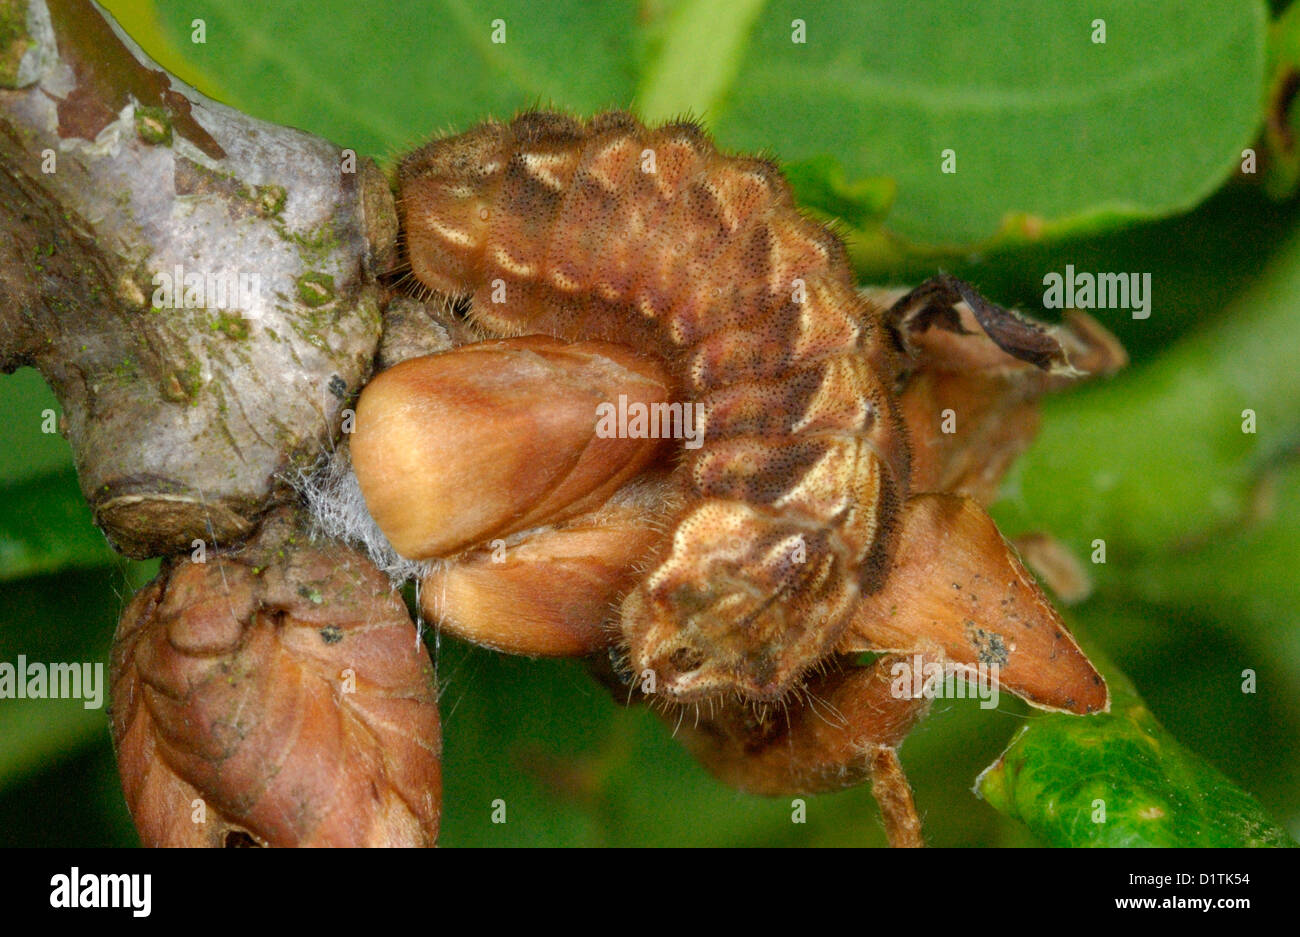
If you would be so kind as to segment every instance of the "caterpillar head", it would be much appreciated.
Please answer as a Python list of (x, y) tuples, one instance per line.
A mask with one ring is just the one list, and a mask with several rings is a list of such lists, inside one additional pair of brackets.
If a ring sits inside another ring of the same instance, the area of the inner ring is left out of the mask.
[(669, 557), (622, 603), (622, 627), (629, 646), (629, 663), (643, 690), (680, 702), (735, 696), (758, 701), (776, 701), (795, 687), (810, 663), (823, 658), (837, 635), (838, 612), (857, 596), (853, 578), (835, 574), (835, 556), (813, 540), (821, 536), (776, 523), (744, 502), (707, 501), (694, 508), (676, 528)]
[(413, 274), (423, 285), (451, 295), (467, 292), (479, 278), (491, 214), (492, 191), (507, 158), (508, 129), (500, 123), (487, 122), (467, 133), (424, 146), (403, 159), (398, 170), (402, 227), (406, 234), (406, 248)]

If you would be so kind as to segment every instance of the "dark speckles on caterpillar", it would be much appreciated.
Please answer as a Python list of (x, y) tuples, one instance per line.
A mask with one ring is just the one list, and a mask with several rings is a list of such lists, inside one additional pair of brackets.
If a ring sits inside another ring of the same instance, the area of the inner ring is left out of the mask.
[(400, 166), (401, 205), (412, 272), (424, 285), (447, 294), (472, 294), (471, 316), (479, 327), (501, 336), (543, 334), (570, 341), (601, 340), (621, 343), (666, 361), (682, 398), (700, 405), (704, 445), (682, 451), (677, 476), (688, 495), (658, 561), (623, 603), (622, 622), (635, 671), (654, 670), (658, 691), (684, 701), (736, 691), (749, 698), (774, 699), (796, 685), (801, 667), (830, 653), (860, 594), (880, 588), (892, 548), (899, 505), (907, 490), (909, 453), (892, 397), (893, 345), (880, 311), (857, 296), (843, 246), (831, 231), (797, 212), (788, 185), (770, 161), (719, 154), (697, 125), (680, 122), (649, 129), (625, 113), (607, 113), (584, 123), (553, 113), (526, 113), (508, 124), (492, 122), (416, 150)]

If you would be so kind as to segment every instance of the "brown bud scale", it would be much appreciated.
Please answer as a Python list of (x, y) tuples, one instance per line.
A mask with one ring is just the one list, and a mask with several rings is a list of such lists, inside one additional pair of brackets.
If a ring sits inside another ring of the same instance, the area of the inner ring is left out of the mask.
[(245, 553), (217, 555), (202, 563), (176, 558), (125, 607), (115, 640), (112, 671), (113, 737), (127, 803), (146, 846), (431, 846), (437, 839), (441, 795), (440, 730), (431, 664), (400, 598), (368, 559), (341, 544), (308, 545), (277, 514)]

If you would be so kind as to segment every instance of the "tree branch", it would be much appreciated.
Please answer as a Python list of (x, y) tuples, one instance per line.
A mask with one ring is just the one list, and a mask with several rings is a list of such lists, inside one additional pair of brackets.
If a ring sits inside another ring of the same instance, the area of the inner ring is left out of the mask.
[(97, 522), (117, 549), (136, 557), (178, 552), (197, 539), (226, 541), (247, 535), (261, 512), (287, 492), (278, 478), (297, 461), (311, 461), (335, 434), (345, 402), (368, 378), (380, 334), (383, 293), (375, 277), (393, 263), (397, 225), (391, 190), (378, 167), (309, 134), (259, 121), (200, 95), (155, 64), (90, 0), (0, 0), (0, 370), (37, 366), (60, 400), (81, 483)]

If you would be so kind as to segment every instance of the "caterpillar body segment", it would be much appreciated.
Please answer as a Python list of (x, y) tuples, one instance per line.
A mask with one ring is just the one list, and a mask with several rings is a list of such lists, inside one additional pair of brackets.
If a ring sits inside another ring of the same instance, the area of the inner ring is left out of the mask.
[(648, 129), (626, 113), (603, 114), (585, 123), (554, 113), (527, 113), (508, 123), (488, 122), (462, 135), (433, 142), (406, 158), (399, 169), (401, 206), (412, 272), (428, 288), (471, 297), (470, 315), (482, 330), (504, 337), (539, 334), (570, 341), (613, 341), (665, 362), (678, 400), (693, 404), (702, 445), (682, 448), (675, 476), (684, 500), (667, 538), (621, 606), (621, 622), (634, 672), (653, 672), (658, 691), (681, 701), (735, 693), (750, 699), (778, 699), (796, 684), (807, 665), (831, 653), (860, 597), (883, 585), (908, 485), (909, 452), (894, 400), (897, 339), (883, 309), (857, 296), (843, 245), (831, 231), (797, 212), (787, 183), (767, 160), (721, 155), (697, 126), (685, 121)]

